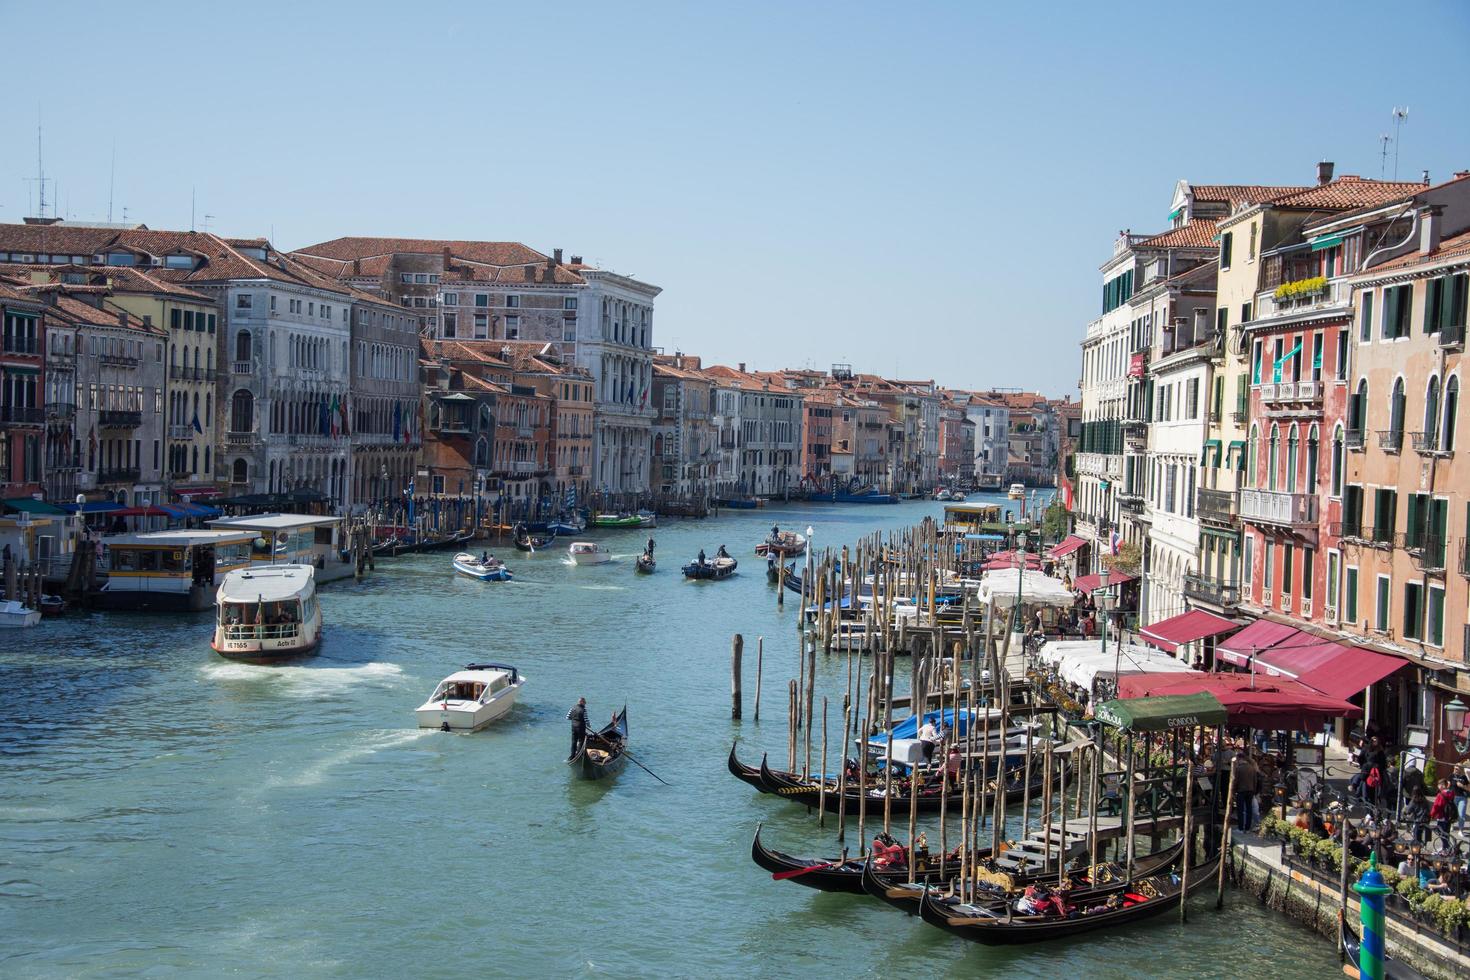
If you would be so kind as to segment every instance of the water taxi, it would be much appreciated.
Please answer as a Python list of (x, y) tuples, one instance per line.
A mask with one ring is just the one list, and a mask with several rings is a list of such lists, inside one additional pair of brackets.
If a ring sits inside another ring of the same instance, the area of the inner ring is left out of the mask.
[(525, 679), (514, 666), (490, 663), (469, 664), (442, 680), (428, 700), (415, 711), (419, 728), (476, 732), (509, 712)]
[(19, 601), (15, 600), (10, 600), (0, 603), (0, 627), (9, 628), (18, 628), (33, 627), (39, 622), (41, 615), (39, 610), (29, 608)]
[(609, 549), (602, 545), (591, 542), (573, 542), (568, 549), (568, 556), (575, 565), (595, 565), (607, 563), (612, 560), (612, 554)]
[(1012, 483), (1009, 488), (1007, 495), (1009, 499), (1017, 500), (1024, 499), (1026, 495), (1026, 489), (1024, 483)]
[(454, 556), (452, 563), (456, 573), (483, 581), (507, 581), (513, 578), (512, 574), (502, 561), (491, 556), (486, 555), (478, 557), (468, 553), (459, 553)]
[(782, 531), (777, 527), (773, 527), (770, 534), (754, 548), (757, 555), (774, 554), (778, 558), (799, 556), (805, 552), (807, 545), (807, 540), (805, 536), (795, 531)]
[(322, 618), (315, 587), (314, 569), (311, 565), (279, 564), (234, 571), (225, 576), (216, 596), (216, 624), (212, 648), (225, 657), (256, 660), (290, 657), (307, 653), (315, 648), (320, 638)]

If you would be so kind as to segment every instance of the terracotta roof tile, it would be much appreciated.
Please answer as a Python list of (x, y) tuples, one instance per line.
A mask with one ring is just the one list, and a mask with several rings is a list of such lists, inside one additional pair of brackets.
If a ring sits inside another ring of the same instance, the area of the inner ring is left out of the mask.
[(313, 255), (344, 260), (360, 259), (397, 253), (440, 254), (448, 247), (452, 257), (495, 266), (518, 265), (547, 262), (547, 256), (518, 242), (500, 242), (347, 236), (296, 250)]
[(1195, 201), (1207, 201), (1226, 202), (1233, 206), (1259, 203), (1289, 193), (1308, 189), (1301, 185), (1266, 186), (1262, 185), (1198, 185), (1190, 184)]
[(1470, 258), (1470, 230), (1454, 236), (1442, 239), (1437, 249), (1427, 254), (1423, 254), (1416, 250), (1373, 267), (1367, 271), (1369, 275), (1383, 271), (1399, 269), (1424, 264), (1435, 264), (1462, 257)]
[(1216, 248), (1218, 244), (1214, 241), (1216, 234), (1216, 222), (1208, 219), (1195, 218), (1184, 225), (1145, 239), (1134, 247), (1141, 248), (1194, 248), (1207, 249)]
[(1400, 198), (1412, 195), (1426, 189), (1422, 182), (1403, 182), (1372, 180), (1350, 175), (1344, 175), (1324, 184), (1293, 191), (1270, 199), (1268, 203), (1274, 207), (1288, 208), (1345, 210), (1366, 206), (1380, 206)]

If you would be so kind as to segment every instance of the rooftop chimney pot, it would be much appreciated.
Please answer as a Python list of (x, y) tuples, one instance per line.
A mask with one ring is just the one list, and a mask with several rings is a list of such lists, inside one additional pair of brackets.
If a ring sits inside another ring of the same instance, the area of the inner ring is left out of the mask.
[(746, 362), (739, 362), (738, 367), (739, 372), (744, 373), (746, 372)]
[(1420, 229), (1421, 233), (1420, 246), (1420, 253), (1426, 255), (1430, 254), (1437, 250), (1440, 244), (1442, 227), (1441, 218), (1444, 208), (1439, 205), (1431, 205), (1422, 209), (1420, 213), (1421, 220)]
[(582, 256), (578, 255), (571, 255), (570, 258), (570, 263), (573, 265), (578, 265), (582, 264)]
[(452, 260), (451, 250), (449, 246), (444, 246), (442, 249), (442, 267), (446, 270), (451, 266)]
[(1319, 186), (1329, 183), (1333, 179), (1334, 167), (1334, 162), (1324, 160), (1317, 163), (1317, 183)]
[(563, 250), (560, 248), (555, 248), (553, 252), (553, 257), (554, 263), (558, 265), (562, 264), (563, 258)]

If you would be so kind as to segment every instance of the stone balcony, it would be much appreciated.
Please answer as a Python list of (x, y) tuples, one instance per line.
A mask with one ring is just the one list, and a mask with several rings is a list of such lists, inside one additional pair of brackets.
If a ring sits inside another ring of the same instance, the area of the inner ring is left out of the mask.
[(1286, 492), (1254, 489), (1242, 489), (1239, 493), (1239, 512), (1242, 519), (1250, 522), (1292, 528), (1316, 527), (1318, 518), (1318, 498), (1315, 494)]
[(1218, 525), (1234, 526), (1239, 522), (1238, 491), (1226, 491), (1201, 487), (1197, 490), (1196, 513), (1200, 520)]

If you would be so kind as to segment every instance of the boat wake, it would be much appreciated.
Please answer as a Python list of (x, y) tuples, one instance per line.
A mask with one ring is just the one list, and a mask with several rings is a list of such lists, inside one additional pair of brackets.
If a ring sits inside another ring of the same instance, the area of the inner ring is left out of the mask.
[(203, 675), (211, 681), (229, 683), (246, 682), (276, 685), (282, 694), (293, 697), (320, 699), (365, 684), (388, 686), (404, 673), (399, 665), (386, 662), (375, 662), (349, 667), (283, 665), (261, 665), (231, 662), (208, 664), (201, 668)]
[(382, 730), (354, 735), (355, 742), (310, 765), (295, 775), (274, 777), (267, 784), (275, 787), (288, 786), (297, 787), (321, 784), (334, 769), (372, 755), (406, 745), (437, 734), (435, 729)]

